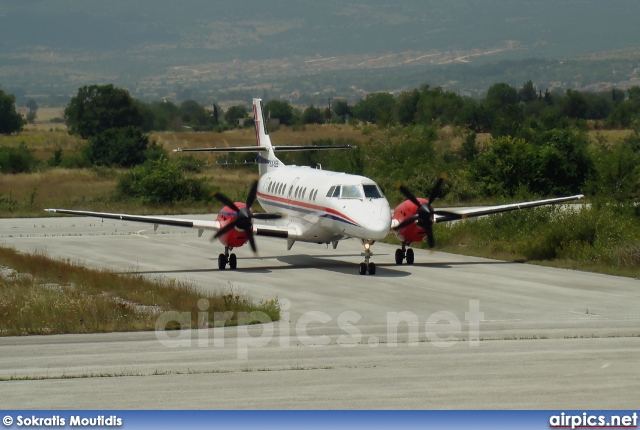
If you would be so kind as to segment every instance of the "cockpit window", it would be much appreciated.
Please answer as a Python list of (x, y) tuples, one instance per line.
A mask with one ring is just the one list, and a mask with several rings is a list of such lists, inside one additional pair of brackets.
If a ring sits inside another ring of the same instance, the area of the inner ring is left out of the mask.
[(362, 198), (363, 197), (362, 190), (359, 185), (342, 185), (341, 188), (341, 198), (352, 199), (358, 198)]
[(327, 197), (333, 197), (334, 190), (337, 188), (334, 186), (332, 186), (329, 190), (326, 196)]
[(382, 193), (376, 184), (363, 184), (364, 194), (365, 194), (365, 198), (381, 198), (383, 197)]

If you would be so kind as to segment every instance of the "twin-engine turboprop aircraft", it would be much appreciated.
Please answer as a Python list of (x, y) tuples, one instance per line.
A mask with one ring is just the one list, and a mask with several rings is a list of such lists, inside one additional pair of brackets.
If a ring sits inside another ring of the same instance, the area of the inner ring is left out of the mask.
[[(219, 192), (215, 197), (225, 205), (214, 221), (57, 209), (45, 209), (49, 212), (149, 223), (156, 227), (163, 225), (198, 229), (200, 237), (205, 230), (215, 231), (214, 237), (225, 246), (225, 251), (218, 256), (218, 268), (237, 269), (237, 259), (232, 250), (248, 242), (253, 251), (258, 253), (254, 236), (269, 236), (286, 240), (288, 250), (298, 241), (332, 245), (335, 250), (340, 240), (355, 238), (362, 243), (364, 260), (359, 266), (360, 275), (376, 274), (376, 267), (372, 260), (371, 246), (388, 235), (391, 226), (402, 241), (402, 249), (396, 250), (396, 263), (401, 264), (405, 258), (409, 265), (414, 261), (413, 251), (405, 247), (427, 237), (430, 245), (434, 246), (432, 228), (434, 223), (574, 200), (584, 196), (576, 196), (461, 211), (435, 211), (430, 203), (437, 195), (442, 179), (436, 183), (429, 201), (415, 198), (404, 186), (399, 189), (409, 198), (396, 208), (392, 217), (389, 204), (377, 184), (371, 179), (361, 176), (306, 167), (284, 165), (275, 155), (275, 151), (294, 151), (348, 149), (350, 146), (272, 146), (266, 124), (261, 99), (254, 99), (253, 103), (257, 146), (222, 148), (177, 149), (176, 152), (257, 152), (260, 177), (253, 185), (245, 202), (234, 202)], [(251, 207), (256, 199), (267, 213), (253, 213)]]

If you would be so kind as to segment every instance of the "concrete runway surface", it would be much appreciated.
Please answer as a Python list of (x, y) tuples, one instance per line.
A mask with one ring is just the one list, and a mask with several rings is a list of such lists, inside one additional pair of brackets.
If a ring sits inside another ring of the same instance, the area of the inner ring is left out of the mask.
[(161, 227), (155, 233), (150, 225), (77, 217), (0, 220), (0, 244), (29, 252), (40, 250), (55, 258), (69, 258), (94, 266), (190, 280), (204, 290), (240, 289), (258, 299), (278, 297), (286, 305), (282, 321), (262, 326), (171, 332), (154, 332), (0, 338), (0, 378), (25, 377), (29, 380), (0, 381), (0, 396), (4, 408), (155, 409), (340, 409), (363, 408), (459, 409), (510, 408), (560, 409), (637, 409), (640, 390), (640, 282), (633, 279), (417, 250), (415, 266), (394, 265), (394, 245), (374, 244), (376, 276), (359, 276), (361, 244), (354, 240), (341, 242), (337, 248), (298, 243), (288, 252), (284, 240), (257, 238), (261, 259), (254, 259), (248, 246), (238, 249), (238, 271), (217, 271), (217, 257), (223, 246), (209, 243), (207, 232), (199, 239), (195, 230)]

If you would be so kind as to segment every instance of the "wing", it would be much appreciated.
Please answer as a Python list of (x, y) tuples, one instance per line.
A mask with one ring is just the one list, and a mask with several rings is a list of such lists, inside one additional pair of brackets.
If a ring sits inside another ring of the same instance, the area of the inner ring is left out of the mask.
[(446, 211), (434, 210), (436, 222), (439, 223), (468, 218), (505, 212), (528, 208), (572, 201), (577, 200), (584, 199), (584, 195), (577, 195), (572, 196), (533, 201), (494, 206), (462, 210), (448, 210)]
[[(197, 229), (200, 237), (205, 230), (219, 231), (221, 227), (219, 221), (190, 219), (124, 214), (60, 209), (45, 209), (46, 212), (92, 217), (153, 224), (155, 230), (160, 225), (164, 225), (176, 227)], [(263, 226), (254, 224), (254, 234), (264, 236), (282, 238), (286, 239), (288, 236), (288, 230), (274, 226)]]

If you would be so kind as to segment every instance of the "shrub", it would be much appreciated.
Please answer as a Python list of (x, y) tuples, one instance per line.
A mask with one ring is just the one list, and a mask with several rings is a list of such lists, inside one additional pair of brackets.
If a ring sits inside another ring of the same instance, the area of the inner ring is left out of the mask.
[(0, 146), (0, 173), (9, 173), (13, 174), (30, 172), (36, 168), (37, 161), (32, 151), (27, 148), (26, 144), (23, 141), (17, 148), (11, 147)]
[(134, 168), (120, 177), (117, 186), (117, 190), (121, 196), (137, 198), (149, 203), (169, 203), (188, 200), (197, 201), (208, 201), (211, 197), (211, 191), (206, 183), (206, 179), (185, 178), (178, 164), (169, 161), (163, 157), (158, 160), (151, 160), (140, 166)]
[(143, 134), (141, 130), (135, 127), (126, 127), (122, 128), (113, 128), (96, 135), (90, 139), (89, 143), (85, 148), (85, 154), (92, 164), (110, 167), (129, 167), (143, 163), (145, 160), (145, 152), (149, 145), (148, 137)]

